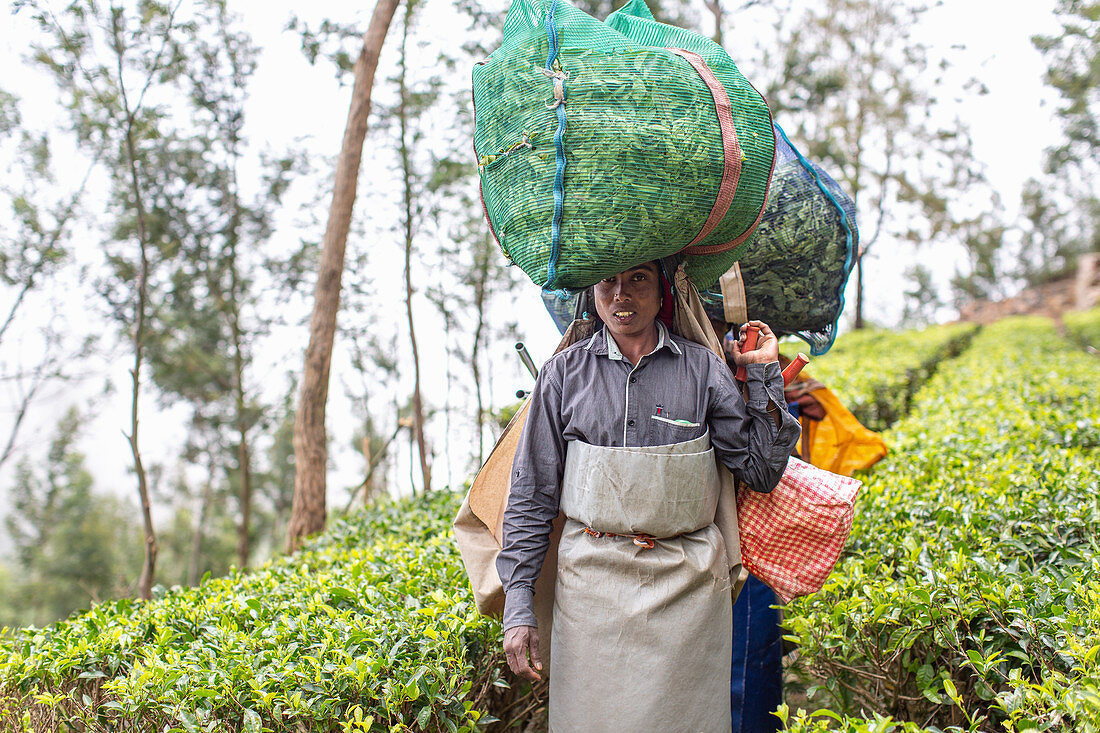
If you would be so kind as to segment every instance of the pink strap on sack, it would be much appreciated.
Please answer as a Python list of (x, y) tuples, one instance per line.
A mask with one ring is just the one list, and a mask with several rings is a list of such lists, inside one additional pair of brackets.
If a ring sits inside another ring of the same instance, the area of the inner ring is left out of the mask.
[[(770, 192), (770, 188), (777, 158), (774, 148), (764, 193), (764, 200), (753, 223), (742, 233), (730, 242), (700, 246), (688, 246), (681, 250), (682, 255), (703, 255), (724, 252), (745, 242), (756, 230), (764, 214)], [(768, 109), (766, 100), (750, 82), (749, 86), (754, 89), (764, 102), (769, 114), (769, 124), (773, 123), (769, 107)]]
[(676, 48), (668, 48), (670, 52), (680, 56), (689, 62), (705, 83), (714, 101), (723, 143), (724, 161), (723, 174), (718, 193), (711, 211), (701, 231), (685, 248), (695, 246), (711, 234), (726, 214), (734, 199), (741, 171), (741, 157), (742, 153), (732, 115), (731, 101), (725, 89), (699, 54)]

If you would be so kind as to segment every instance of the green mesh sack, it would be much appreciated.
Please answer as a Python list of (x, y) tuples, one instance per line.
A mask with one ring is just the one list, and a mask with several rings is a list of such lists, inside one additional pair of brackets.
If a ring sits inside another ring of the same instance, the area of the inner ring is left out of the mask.
[(486, 217), (506, 256), (520, 266), (536, 284), (552, 289), (583, 287), (642, 262), (677, 253), (706, 254), (736, 250), (747, 242), (763, 212), (776, 146), (768, 107), (720, 46), (698, 35), (654, 21), (642, 0), (634, 0), (602, 23), (562, 0), (515, 0), (506, 19), (502, 46), (473, 70), (474, 140)]

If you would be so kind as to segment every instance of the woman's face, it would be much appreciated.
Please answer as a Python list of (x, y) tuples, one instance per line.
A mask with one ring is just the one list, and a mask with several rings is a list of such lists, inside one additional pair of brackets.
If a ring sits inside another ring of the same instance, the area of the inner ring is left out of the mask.
[(660, 280), (656, 263), (648, 262), (598, 282), (592, 288), (598, 314), (613, 336), (631, 337), (649, 333), (662, 304)]

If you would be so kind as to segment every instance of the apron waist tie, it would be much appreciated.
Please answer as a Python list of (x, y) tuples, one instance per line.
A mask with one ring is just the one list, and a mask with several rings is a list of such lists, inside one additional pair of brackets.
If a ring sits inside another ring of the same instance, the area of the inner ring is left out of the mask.
[(595, 538), (610, 537), (625, 537), (632, 538), (634, 544), (644, 549), (653, 549), (655, 545), (655, 541), (659, 539), (671, 539), (680, 535), (675, 535), (665, 538), (657, 538), (651, 535), (643, 533), (635, 534), (621, 534), (609, 532), (601, 532), (585, 526), (584, 531), (585, 534)]

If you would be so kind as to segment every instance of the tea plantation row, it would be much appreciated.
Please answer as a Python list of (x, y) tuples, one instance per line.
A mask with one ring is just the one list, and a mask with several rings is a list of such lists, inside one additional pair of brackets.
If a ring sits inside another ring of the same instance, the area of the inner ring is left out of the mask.
[(882, 432), (907, 413), (914, 394), (935, 370), (938, 365), (962, 352), (979, 329), (975, 324), (959, 323), (941, 326), (933, 326), (917, 331), (895, 332), (879, 330), (857, 331), (843, 336), (827, 354), (814, 360), (806, 370), (838, 394), (852, 413), (869, 429)]
[(478, 730), (493, 719), (486, 713), (500, 679), (499, 624), (477, 615), (449, 528), (459, 497), (440, 492), (425, 499), (378, 508), (354, 521), (342, 521), (298, 555), (274, 561), (255, 571), (204, 582), (198, 589), (174, 590), (147, 604), (125, 600), (103, 604), (47, 629), (26, 629), (0, 645), (0, 730), (7, 731), (287, 731), (382, 731), (414, 729), (458, 732)]
[(1100, 371), (1098, 360), (1058, 337), (1050, 321), (1017, 317), (983, 329), (963, 356), (942, 366), (915, 397), (912, 411), (890, 434), (891, 455), (875, 468), (861, 497), (846, 557), (821, 593), (793, 603), (787, 621), (803, 652), (799, 663), (819, 681), (830, 710), (794, 723), (792, 730), (902, 730), (883, 716), (912, 722), (906, 730), (1022, 731), (1045, 730), (1087, 733), (1100, 730)]
[(1088, 349), (1095, 355), (1100, 355), (1100, 306), (1090, 310), (1066, 314), (1063, 319), (1064, 324), (1071, 338), (1075, 340)]

